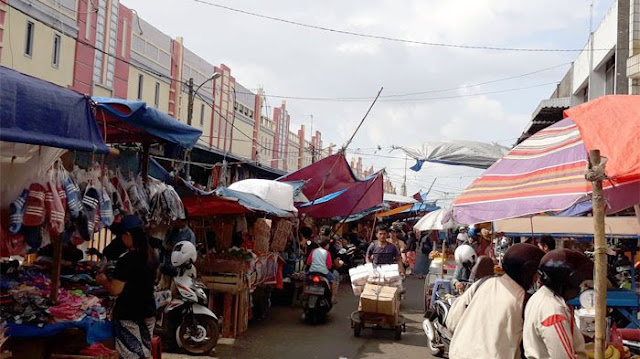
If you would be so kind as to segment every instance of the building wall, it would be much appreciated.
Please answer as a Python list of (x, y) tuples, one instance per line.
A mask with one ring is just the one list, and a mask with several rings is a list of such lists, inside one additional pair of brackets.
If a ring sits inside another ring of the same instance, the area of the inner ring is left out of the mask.
[[(147, 106), (154, 107), (164, 112), (168, 111), (169, 94), (170, 84), (164, 79), (141, 70), (134, 68), (129, 69), (128, 88), (127, 92), (130, 94), (130, 99), (141, 100), (146, 102)], [(142, 90), (139, 89), (139, 79), (142, 75)], [(157, 97), (158, 101), (156, 104), (156, 91), (157, 89)], [(143, 96), (138, 97), (139, 93)]]
[(629, 47), (630, 51), (627, 65), (627, 69), (630, 79), (629, 84), (629, 94), (640, 94), (640, 0), (631, 0), (629, 22)]
[[(593, 48), (600, 51), (593, 51), (593, 69), (598, 71), (593, 71), (595, 79), (592, 77), (592, 88), (589, 89), (591, 98), (604, 95), (604, 81), (593, 81), (602, 76), (604, 63), (614, 54), (617, 43), (618, 15), (618, 1), (615, 1), (602, 21), (594, 33)], [(572, 84), (574, 98), (574, 103), (580, 103), (584, 101), (579, 94), (588, 84), (588, 80), (590, 72), (590, 45), (588, 41), (583, 50), (574, 62)], [(601, 49), (607, 49), (610, 51), (604, 51)]]
[[(3, 16), (2, 55), (0, 59), (0, 64), (16, 70), (51, 82), (66, 87), (72, 86), (76, 42), (73, 37), (63, 34), (60, 26), (53, 26), (47, 8), (50, 12), (55, 11), (47, 5), (39, 3), (43, 10), (33, 11), (33, 17), (22, 12), (22, 7), (26, 5), (21, 1), (16, 1), (5, 7), (6, 11)], [(33, 23), (33, 42), (31, 55), (25, 55), (28, 22)], [(60, 50), (57, 66), (53, 64), (54, 36), (60, 36)], [(59, 16), (73, 19), (70, 12), (60, 8)], [(65, 25), (65, 32), (70, 26)]]
[[(143, 101), (183, 122), (188, 122), (188, 79), (193, 78), (194, 88), (203, 83), (194, 99), (191, 126), (202, 129), (203, 134), (198, 143), (202, 147), (215, 148), (276, 169), (294, 171), (329, 154), (322, 151), (321, 133), (317, 131), (307, 140), (304, 126), (290, 132), (291, 119), (284, 103), (271, 114), (263, 116), (265, 100), (264, 91), (253, 92), (236, 82), (230, 68), (224, 64), (216, 66), (186, 48), (181, 37), (173, 38), (139, 17), (138, 13), (115, 0), (14, 0), (0, 3), (0, 64), (92, 96), (116, 97)], [(31, 57), (24, 56), (27, 20), (34, 22), (34, 51)], [(60, 59), (57, 69), (51, 66), (54, 34), (60, 34)], [(208, 80), (216, 72), (223, 74), (218, 79)], [(317, 151), (312, 159), (312, 147)]]

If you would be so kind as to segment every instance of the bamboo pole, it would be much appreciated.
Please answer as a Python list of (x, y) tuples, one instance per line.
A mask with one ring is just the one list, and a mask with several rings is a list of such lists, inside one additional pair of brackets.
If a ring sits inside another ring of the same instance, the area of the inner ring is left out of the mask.
[[(593, 182), (592, 198), (594, 230), (595, 277), (594, 275), (595, 302), (595, 359), (604, 359), (606, 333), (606, 310), (607, 306), (606, 302), (607, 290), (607, 267), (604, 211), (605, 204), (604, 200), (601, 176), (597, 176)], [(601, 159), (599, 150), (591, 150), (589, 154), (590, 162), (592, 168), (600, 165)]]

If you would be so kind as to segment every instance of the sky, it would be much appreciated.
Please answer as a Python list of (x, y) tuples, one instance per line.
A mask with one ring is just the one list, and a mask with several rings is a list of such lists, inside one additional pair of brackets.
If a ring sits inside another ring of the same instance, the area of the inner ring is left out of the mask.
[[(137, 11), (141, 18), (172, 37), (183, 36), (186, 47), (213, 64), (227, 64), (238, 82), (252, 90), (262, 87), (266, 92), (270, 113), (286, 97), (294, 131), (303, 123), (309, 130), (313, 114), (313, 128), (321, 131), (324, 146), (334, 143), (341, 147), (347, 142), (379, 90), (384, 90), (347, 150), (348, 156), (362, 156), (365, 165), (385, 170), (399, 190), (405, 174), (405, 162), (410, 167), (414, 161), (405, 161), (403, 152), (390, 150), (392, 146), (418, 146), (427, 141), (472, 140), (512, 146), (525, 128), (540, 101), (549, 97), (579, 53), (575, 51), (503, 51), (435, 46), (368, 38), (315, 29), (248, 15), (210, 5), (214, 4), (305, 24), (357, 33), (435, 43), (487, 47), (576, 50), (584, 48), (588, 41), (590, 25), (590, 0), (349, 0), (232, 0), (123, 0), (123, 4)], [(408, 195), (431, 188), (428, 198), (449, 202), (483, 171), (470, 168), (426, 163), (420, 172), (406, 171)], [(601, 0), (594, 3), (593, 20), (595, 29), (614, 1)], [(397, 96), (416, 92), (421, 95)]]

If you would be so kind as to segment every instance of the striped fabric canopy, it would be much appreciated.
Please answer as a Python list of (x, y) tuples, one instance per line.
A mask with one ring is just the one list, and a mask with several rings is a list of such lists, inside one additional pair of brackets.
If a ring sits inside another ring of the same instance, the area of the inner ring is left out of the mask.
[[(586, 181), (584, 176), (588, 165), (588, 148), (601, 149), (603, 156), (611, 156), (604, 170), (613, 179), (603, 181), (608, 213), (614, 213), (640, 203), (640, 183), (635, 160), (640, 154), (637, 140), (640, 136), (640, 111), (638, 111), (640, 96), (607, 96), (601, 99), (576, 107), (576, 113), (566, 112), (577, 120), (567, 118), (537, 133), (517, 146), (487, 170), (477, 179), (454, 201), (453, 216), (457, 222), (470, 224), (531, 215), (545, 212), (566, 210), (576, 204), (590, 199), (591, 183)], [(598, 116), (588, 116), (593, 108), (598, 108)], [(584, 138), (590, 139), (585, 147)]]

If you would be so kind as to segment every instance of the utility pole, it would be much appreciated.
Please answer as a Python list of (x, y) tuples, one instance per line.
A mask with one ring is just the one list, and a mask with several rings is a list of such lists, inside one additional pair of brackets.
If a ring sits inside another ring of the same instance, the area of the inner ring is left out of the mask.
[(314, 137), (313, 128), (313, 114), (310, 114), (311, 125), (310, 129), (311, 139), (311, 155), (312, 153), (311, 163), (315, 163), (315, 156), (316, 158), (315, 151), (315, 145), (313, 141), (313, 135)]
[(406, 185), (407, 177), (407, 163), (408, 159), (406, 154), (405, 156), (405, 161), (404, 174), (404, 178), (402, 188), (402, 195), (405, 196), (407, 195), (407, 189)]
[[(204, 84), (217, 78), (223, 75), (215, 71), (214, 74), (203, 82), (195, 89), (193, 88), (194, 82), (193, 78), (190, 78), (188, 82), (188, 100), (187, 119), (187, 123), (190, 127), (192, 123), (193, 113), (194, 100), (197, 93)], [(186, 167), (186, 180), (189, 181), (190, 179), (190, 151), (185, 157), (187, 162)], [(214, 112), (215, 100), (211, 106)]]
[[(188, 102), (187, 119), (187, 123), (190, 127), (192, 123), (194, 101), (193, 78), (190, 78), (188, 82)], [(186, 172), (186, 180), (190, 183), (190, 154), (188, 151), (184, 158), (187, 160), (186, 169), (185, 174)]]

